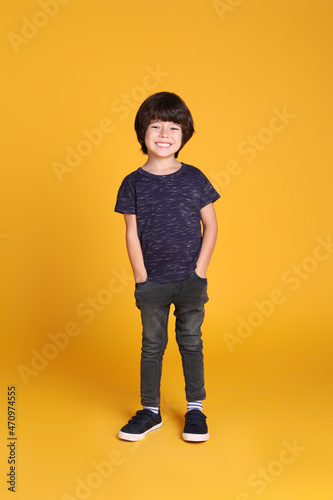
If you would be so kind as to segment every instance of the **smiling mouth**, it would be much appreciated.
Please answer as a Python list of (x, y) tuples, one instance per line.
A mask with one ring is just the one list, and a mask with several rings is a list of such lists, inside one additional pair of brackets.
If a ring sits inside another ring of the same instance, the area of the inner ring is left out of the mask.
[(169, 143), (157, 142), (156, 144), (158, 147), (167, 148), (171, 146), (171, 144)]

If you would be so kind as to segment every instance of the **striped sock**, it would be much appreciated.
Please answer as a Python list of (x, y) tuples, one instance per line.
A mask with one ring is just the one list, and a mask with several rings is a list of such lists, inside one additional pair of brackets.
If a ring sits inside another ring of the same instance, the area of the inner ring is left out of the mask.
[(191, 402), (188, 402), (187, 405), (187, 411), (194, 410), (194, 409), (198, 410), (203, 411), (203, 408), (202, 401), (195, 401)]
[(159, 411), (159, 407), (143, 406), (143, 409), (146, 409), (151, 411), (155, 414), (158, 415)]

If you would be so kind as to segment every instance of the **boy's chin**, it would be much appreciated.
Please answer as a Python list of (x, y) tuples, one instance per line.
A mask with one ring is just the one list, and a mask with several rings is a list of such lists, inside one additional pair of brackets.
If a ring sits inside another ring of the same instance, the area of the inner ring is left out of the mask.
[(176, 152), (158, 152), (152, 151), (154, 152), (148, 152), (148, 159), (174, 159), (175, 157)]

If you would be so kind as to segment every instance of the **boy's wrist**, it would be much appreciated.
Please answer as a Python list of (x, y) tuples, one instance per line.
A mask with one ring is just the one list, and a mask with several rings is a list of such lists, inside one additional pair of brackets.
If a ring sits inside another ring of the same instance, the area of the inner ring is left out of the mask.
[(206, 275), (207, 269), (201, 268), (199, 267), (201, 266), (197, 266), (195, 270), (195, 273), (200, 277), (206, 279), (207, 276)]
[(140, 283), (145, 281), (149, 278), (148, 277), (146, 272), (141, 274), (136, 274), (134, 277), (136, 283)]

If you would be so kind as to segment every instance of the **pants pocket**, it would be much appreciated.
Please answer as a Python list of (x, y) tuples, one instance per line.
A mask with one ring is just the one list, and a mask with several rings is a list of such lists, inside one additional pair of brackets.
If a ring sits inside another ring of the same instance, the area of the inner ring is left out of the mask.
[(199, 276), (196, 272), (197, 271), (193, 271), (192, 275), (198, 280), (202, 282), (207, 283), (207, 278), (203, 278)]

